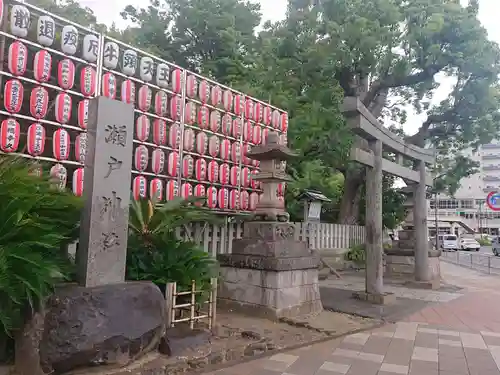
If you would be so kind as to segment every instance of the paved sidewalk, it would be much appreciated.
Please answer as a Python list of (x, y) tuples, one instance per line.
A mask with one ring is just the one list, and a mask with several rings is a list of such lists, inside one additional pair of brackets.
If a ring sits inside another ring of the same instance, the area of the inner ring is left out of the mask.
[(464, 288), (459, 295), (425, 307), (420, 311), (399, 322), (365, 333), (360, 333), (276, 355), (214, 372), (209, 375), (396, 375), (500, 375), (500, 293), (497, 289), (500, 282), (500, 278), (481, 274), (477, 272), (442, 262), (442, 274), (447, 283)]

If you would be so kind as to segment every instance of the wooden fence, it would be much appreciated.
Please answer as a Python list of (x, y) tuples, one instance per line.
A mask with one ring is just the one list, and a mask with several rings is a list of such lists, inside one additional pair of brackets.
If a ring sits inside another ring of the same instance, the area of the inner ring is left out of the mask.
[[(365, 243), (365, 230), (363, 226), (355, 226), (335, 224), (319, 223), (292, 223), (297, 227), (296, 234), (296, 239), (308, 242), (311, 249), (317, 250), (340, 249), (346, 249), (354, 245)], [(190, 240), (202, 245), (204, 249), (214, 255), (222, 253), (232, 253), (232, 240), (242, 237), (244, 223), (228, 223), (224, 225), (214, 225), (203, 223), (197, 223), (179, 229), (178, 233), (179, 237), (185, 240)]]

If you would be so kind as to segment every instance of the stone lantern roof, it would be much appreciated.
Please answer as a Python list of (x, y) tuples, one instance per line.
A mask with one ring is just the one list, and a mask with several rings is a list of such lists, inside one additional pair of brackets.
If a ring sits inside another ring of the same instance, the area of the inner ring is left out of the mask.
[(246, 156), (252, 159), (261, 161), (266, 160), (287, 160), (299, 156), (285, 145), (279, 143), (279, 135), (275, 132), (270, 132), (268, 135), (267, 142), (265, 145), (261, 145), (253, 147), (250, 152), (249, 151)]

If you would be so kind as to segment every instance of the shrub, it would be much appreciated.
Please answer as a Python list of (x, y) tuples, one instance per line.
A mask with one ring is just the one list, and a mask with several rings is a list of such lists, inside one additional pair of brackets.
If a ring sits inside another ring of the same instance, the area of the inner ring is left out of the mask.
[(356, 245), (352, 247), (351, 247), (347, 253), (345, 253), (345, 259), (353, 262), (357, 265), (361, 265), (365, 264), (366, 258), (365, 245)]
[(486, 237), (481, 236), (478, 240), (479, 244), (482, 246), (491, 246), (491, 241)]
[(153, 201), (145, 199), (132, 201), (130, 212), (127, 263), (127, 280), (150, 280), (161, 287), (170, 282), (176, 282), (180, 290), (186, 290), (190, 288), (193, 279), (202, 289), (207, 287), (211, 278), (217, 275), (217, 263), (215, 259), (193, 242), (179, 240), (176, 236), (176, 229), (192, 222), (216, 222), (217, 220), (213, 213), (194, 205), (201, 199), (195, 198), (186, 200), (179, 198), (159, 206)]
[(62, 250), (62, 245), (75, 240), (79, 232), (79, 223), (82, 204), (81, 200), (69, 192), (56, 189), (47, 176), (41, 177), (29, 174), (32, 164), (24, 159), (8, 156), (0, 156), (0, 226), (0, 329), (9, 335), (22, 326), (25, 314), (35, 312), (51, 292), (55, 284), (65, 279), (70, 272), (69, 263), (66, 255)]

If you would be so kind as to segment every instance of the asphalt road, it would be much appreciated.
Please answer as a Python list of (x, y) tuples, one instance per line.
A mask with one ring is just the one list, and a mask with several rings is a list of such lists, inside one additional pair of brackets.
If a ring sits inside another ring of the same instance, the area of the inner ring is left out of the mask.
[(485, 246), (481, 248), (479, 252), (473, 251), (461, 251), (457, 254), (456, 252), (447, 252), (444, 256), (449, 259), (456, 263), (458, 262), (459, 264), (480, 270), (489, 272), (489, 269), (491, 273), (500, 274), (500, 257), (494, 257), (492, 251), (491, 246)]

